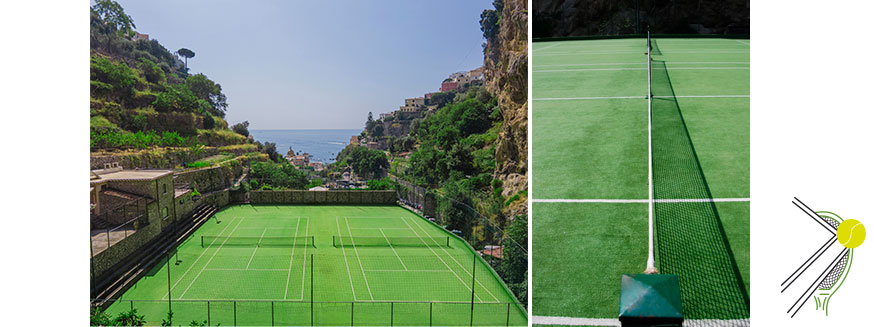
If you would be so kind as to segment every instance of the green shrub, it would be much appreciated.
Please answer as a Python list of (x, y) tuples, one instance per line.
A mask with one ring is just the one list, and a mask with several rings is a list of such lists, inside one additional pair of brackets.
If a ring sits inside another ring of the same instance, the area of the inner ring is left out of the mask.
[(193, 92), (184, 84), (174, 84), (168, 86), (164, 92), (158, 93), (155, 100), (152, 104), (158, 112), (164, 112), (179, 111), (183, 112), (202, 113), (209, 112), (211, 107), (209, 102), (197, 98)]
[(134, 133), (110, 130), (91, 131), (90, 145), (92, 149), (134, 148), (145, 149), (153, 146), (170, 147), (181, 147), (198, 145), (196, 139), (188, 137), (183, 137), (174, 132), (167, 132), (157, 133), (153, 131), (149, 131), (145, 132), (141, 131)]
[(144, 76), (148, 82), (155, 83), (161, 83), (167, 80), (163, 69), (153, 61), (144, 57), (140, 57), (137, 66), (142, 71)]
[(91, 81), (95, 81), (100, 83), (92, 83), (92, 91), (99, 95), (120, 99), (128, 99), (133, 96), (137, 78), (135, 71), (122, 62), (115, 63), (105, 57), (97, 56), (91, 56)]
[(154, 93), (148, 92), (136, 91), (131, 100), (127, 103), (132, 107), (137, 108), (141, 108), (150, 106), (154, 103), (158, 96)]
[(135, 115), (126, 115), (122, 116), (121, 122), (121, 126), (126, 130), (133, 131), (144, 131), (148, 125), (148, 117), (143, 114), (137, 114)]
[[(270, 189), (277, 187), (295, 189), (302, 189), (308, 184), (308, 180), (303, 172), (299, 170), (289, 163), (259, 162), (252, 165), (250, 172), (250, 177), (258, 181), (263, 190), (266, 186)], [(252, 185), (254, 189), (257, 185)]]
[(201, 161), (197, 161), (197, 162), (190, 163), (186, 163), (185, 166), (187, 168), (200, 168), (207, 167), (212, 165), (212, 163), (208, 162)]
[(124, 113), (121, 105), (115, 102), (108, 101), (104, 103), (102, 107), (96, 112), (103, 116), (110, 121), (115, 122), (119, 122)]
[(398, 183), (394, 181), (387, 177), (380, 179), (372, 179), (367, 181), (367, 185), (369, 190), (397, 190), (398, 186)]
[(203, 117), (203, 128), (206, 129), (214, 129), (216, 124), (215, 123), (215, 119), (209, 114), (205, 114)]

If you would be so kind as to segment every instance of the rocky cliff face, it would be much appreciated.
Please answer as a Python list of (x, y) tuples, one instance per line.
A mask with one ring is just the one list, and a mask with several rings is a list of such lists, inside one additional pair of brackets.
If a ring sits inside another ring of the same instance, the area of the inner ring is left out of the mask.
[(545, 37), (607, 35), (644, 33), (647, 25), (652, 26), (652, 33), (691, 33), (714, 34), (749, 34), (750, 0), (681, 0), (665, 1), (643, 0), (532, 0), (533, 37)]
[[(528, 19), (527, 0), (505, 0), (498, 34), (488, 41), (485, 49), (484, 70), (486, 89), (496, 97), (504, 122), (503, 127), (499, 134), (496, 149), (496, 161), (498, 162), (494, 177), (503, 181), (503, 196), (508, 197), (527, 189), (527, 171), (528, 167), (527, 148), (527, 66), (528, 60), (527, 45), (527, 27)], [(515, 201), (507, 210), (510, 217), (527, 213), (527, 201)]]

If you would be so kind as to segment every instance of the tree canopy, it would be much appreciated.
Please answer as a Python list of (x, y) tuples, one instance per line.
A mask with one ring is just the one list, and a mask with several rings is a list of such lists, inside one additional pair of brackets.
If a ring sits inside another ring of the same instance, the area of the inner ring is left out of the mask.
[(132, 18), (126, 14), (120, 4), (115, 1), (109, 0), (97, 0), (92, 9), (100, 18), (106, 26), (122, 35), (129, 35), (136, 27)]

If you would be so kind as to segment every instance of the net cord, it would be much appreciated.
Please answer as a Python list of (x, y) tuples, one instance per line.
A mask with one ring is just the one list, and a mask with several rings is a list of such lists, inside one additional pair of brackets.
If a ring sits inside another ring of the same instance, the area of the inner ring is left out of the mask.
[(653, 206), (654, 191), (653, 184), (653, 169), (652, 134), (652, 54), (651, 56), (652, 48), (649, 29), (647, 31), (647, 43), (648, 87), (648, 92), (647, 96), (648, 104), (648, 155), (649, 159), (648, 170), (648, 191), (649, 195), (648, 202), (648, 247), (647, 272), (653, 272), (656, 270), (654, 257)]

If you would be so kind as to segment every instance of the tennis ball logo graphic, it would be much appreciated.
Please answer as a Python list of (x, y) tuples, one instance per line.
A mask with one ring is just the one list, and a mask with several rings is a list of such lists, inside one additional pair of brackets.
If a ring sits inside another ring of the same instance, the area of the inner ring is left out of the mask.
[(854, 219), (849, 219), (840, 223), (840, 224), (837, 230), (837, 239), (840, 244), (847, 248), (855, 248), (861, 245), (865, 239), (866, 233), (865, 229), (862, 223)]

